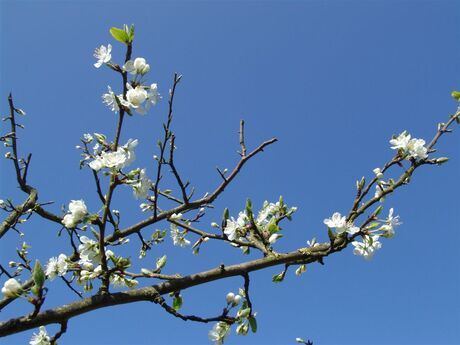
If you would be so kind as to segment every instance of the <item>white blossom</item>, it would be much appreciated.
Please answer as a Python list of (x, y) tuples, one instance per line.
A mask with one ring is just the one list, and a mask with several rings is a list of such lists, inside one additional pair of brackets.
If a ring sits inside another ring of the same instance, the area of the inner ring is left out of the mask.
[(70, 213), (66, 214), (63, 219), (62, 222), (66, 228), (73, 228), (86, 216), (87, 212), (87, 208), (83, 200), (71, 200), (68, 207)]
[(158, 91), (158, 87), (156, 83), (152, 83), (147, 91), (147, 98), (146, 100), (147, 102), (145, 107), (148, 111), (152, 105), (155, 106), (161, 98), (161, 96)]
[(353, 251), (354, 255), (358, 255), (362, 256), (367, 260), (368, 260), (372, 259), (373, 255), (374, 255), (375, 251), (381, 248), (381, 243), (377, 240), (379, 240), (379, 236), (377, 235), (368, 236), (370, 235), (364, 235), (362, 239), (363, 239), (363, 242), (355, 241), (352, 242), (352, 245), (355, 247)]
[(133, 184), (132, 185), (133, 189), (133, 193), (136, 199), (143, 198), (147, 197), (149, 191), (152, 185), (152, 181), (147, 177), (146, 173), (146, 169), (141, 169), (139, 174), (139, 178), (137, 182)]
[(411, 135), (406, 132), (408, 131), (403, 131), (399, 136), (390, 140), (390, 144), (393, 145), (391, 148), (396, 150), (399, 149), (406, 150), (410, 140), (411, 136)]
[(19, 296), (22, 292), (22, 289), (20, 284), (16, 279), (12, 278), (9, 278), (4, 284), (1, 290), (2, 294), (7, 298), (11, 298)]
[(90, 168), (97, 171), (103, 168), (111, 168), (109, 169), (119, 170), (127, 166), (132, 163), (135, 159), (135, 155), (134, 150), (138, 143), (138, 139), (129, 139), (125, 145), (118, 147), (117, 151), (111, 152), (104, 151), (99, 155), (91, 162), (89, 164)]
[(128, 139), (127, 143), (121, 147), (124, 150), (126, 157), (125, 165), (123, 166), (127, 166), (131, 164), (135, 159), (135, 154), (134, 150), (137, 146), (139, 142), (138, 139), (130, 139), (132, 138)]
[(97, 156), (96, 159), (95, 159), (89, 163), (90, 168), (96, 171), (98, 171), (103, 168), (104, 168), (104, 163), (101, 157), (99, 156)]
[(407, 147), (410, 156), (414, 158), (418, 158), (423, 159), (427, 158), (428, 154), (427, 153), (427, 148), (423, 145), (425, 145), (425, 141), (422, 139), (415, 139), (415, 138), (411, 140), (410, 141)]
[(173, 240), (173, 244), (176, 246), (184, 247), (190, 245), (190, 241), (185, 238), (185, 232), (183, 231), (179, 231), (176, 225), (175, 224), (171, 224), (171, 237)]
[(47, 264), (45, 273), (47, 277), (51, 280), (55, 279), (58, 275), (63, 277), (66, 273), (68, 268), (67, 260), (67, 256), (65, 254), (61, 254), (57, 257), (52, 257), (49, 259)]
[(273, 204), (275, 203), (268, 203), (268, 201), (265, 201), (261, 210), (260, 210), (258, 215), (256, 219), (256, 222), (261, 225), (265, 225), (269, 223), (274, 214), (279, 208), (279, 203)]
[(74, 217), (78, 219), (82, 219), (87, 213), (87, 208), (83, 200), (71, 200), (68, 207), (70, 212), (74, 215)]
[(149, 72), (150, 68), (149, 64), (147, 64), (145, 59), (141, 57), (139, 57), (134, 60), (135, 61), (129, 60), (124, 64), (123, 69), (129, 73), (132, 74), (139, 74), (143, 75)]
[[(122, 104), (122, 96), (117, 96), (112, 90), (110, 86), (108, 86), (108, 93), (105, 93), (102, 95), (103, 103), (107, 106), (114, 112), (118, 112), (120, 108), (118, 102)], [(118, 101), (117, 103), (117, 99), (118, 97)]]
[(49, 337), (45, 327), (44, 326), (40, 326), (39, 329), (39, 333), (33, 333), (33, 334), (29, 343), (31, 345), (50, 345), (51, 343), (51, 338)]
[(410, 157), (417, 159), (418, 158), (422, 159), (426, 159), (428, 155), (428, 151), (425, 146), (425, 141), (422, 139), (412, 138), (411, 140), (411, 135), (404, 131), (396, 138), (390, 140), (390, 144), (394, 145), (390, 148), (401, 150)]
[(228, 239), (232, 241), (240, 237), (241, 233), (244, 232), (244, 228), (246, 225), (248, 221), (248, 217), (247, 216), (244, 212), (240, 212), (236, 221), (232, 216), (230, 219), (227, 219), (227, 223), (225, 227), (224, 232)]
[(393, 218), (393, 213), (394, 211), (392, 207), (389, 211), (389, 214), (386, 220), (384, 220), (385, 224), (384, 224), (377, 230), (383, 231), (382, 237), (383, 236), (387, 238), (391, 238), (393, 237), (395, 233), (394, 228), (399, 225), (402, 224), (399, 219), (399, 215), (394, 217)]
[(339, 212), (335, 212), (332, 216), (331, 218), (324, 219), (323, 223), (329, 227), (330, 228), (336, 228), (338, 233), (345, 231), (347, 223), (346, 222), (346, 218), (344, 215), (343, 218)]
[(103, 166), (107, 168), (118, 170), (124, 167), (127, 160), (127, 156), (123, 150), (118, 149), (117, 151), (113, 152), (107, 152), (105, 151), (101, 153), (101, 161)]
[(144, 115), (146, 111), (145, 110), (142, 106), (142, 103), (147, 99), (148, 95), (147, 91), (140, 85), (139, 85), (134, 88), (132, 87), (130, 83), (126, 83), (127, 91), (126, 95), (127, 103), (128, 101), (127, 106), (131, 107), (136, 110), (139, 114)]
[(80, 239), (81, 244), (79, 245), (78, 250), (80, 257), (83, 262), (92, 261), (99, 253), (98, 243), (95, 241), (90, 239), (86, 236), (81, 236)]
[(230, 330), (230, 325), (224, 322), (217, 322), (219, 323), (215, 324), (211, 331), (209, 331), (208, 336), (209, 340), (210, 340), (215, 343), (213, 344), (216, 345), (222, 345), (226, 336), (227, 336)]
[(6, 206), (6, 204), (4, 200), (0, 199), (0, 208), (5, 208)]
[(335, 212), (332, 216), (331, 218), (324, 219), (324, 224), (328, 226), (330, 228), (335, 228), (337, 233), (340, 234), (344, 232), (346, 232), (352, 235), (360, 231), (359, 227), (354, 226), (353, 223), (347, 222), (345, 216), (341, 216), (340, 212)]
[(95, 49), (94, 56), (94, 57), (99, 60), (93, 65), (97, 68), (101, 67), (102, 65), (103, 64), (108, 63), (111, 59), (111, 51), (112, 47), (109, 43), (107, 47), (103, 45)]

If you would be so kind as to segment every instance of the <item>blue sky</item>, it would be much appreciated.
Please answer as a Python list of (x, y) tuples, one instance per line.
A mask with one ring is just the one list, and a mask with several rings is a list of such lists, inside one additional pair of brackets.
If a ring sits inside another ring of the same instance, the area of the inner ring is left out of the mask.
[[(114, 46), (113, 59), (121, 62), (124, 48), (109, 36), (109, 27), (135, 23), (134, 57), (144, 56), (151, 65), (150, 80), (159, 84), (161, 94), (167, 95), (174, 71), (184, 75), (178, 91), (173, 129), (177, 137), (177, 165), (184, 176), (188, 177), (201, 195), (220, 182), (215, 166), (232, 168), (237, 161), (239, 119), (246, 119), (247, 146), (251, 148), (275, 135), (280, 141), (249, 163), (202, 223), (204, 228), (212, 221), (218, 221), (224, 207), (229, 207), (233, 216), (243, 209), (246, 197), (251, 197), (254, 205), (283, 196), (287, 203), (299, 207), (293, 221), (284, 226), (285, 237), (279, 242), (278, 251), (290, 251), (305, 245), (313, 236), (326, 241), (327, 235), (322, 220), (336, 211), (346, 213), (353, 204), (355, 180), (372, 174), (372, 170), (392, 157), (388, 139), (406, 129), (417, 138), (432, 139), (437, 123), (445, 120), (457, 107), (449, 92), (460, 87), (460, 3), (456, 1), (181, 1), (1, 1), (0, 113), (7, 113), (7, 93), (12, 90), (17, 106), (26, 110), (25, 129), (20, 135), (20, 151), (33, 153), (29, 182), (40, 190), (40, 201), (56, 201), (50, 208), (55, 212), (70, 200), (83, 198), (94, 213), (99, 207), (89, 169), (78, 170), (79, 152), (74, 148), (83, 133), (101, 132), (113, 137), (116, 116), (102, 104), (100, 96), (109, 84), (120, 91), (119, 77), (107, 68), (94, 69), (93, 48), (110, 43)], [(291, 270), (283, 283), (275, 285), (270, 279), (280, 268), (253, 273), (251, 290), (259, 325), (259, 333), (241, 337), (231, 334), (228, 344), (291, 344), (299, 336), (319, 344), (460, 344), (460, 291), (459, 132), (441, 140), (438, 155), (452, 158), (447, 165), (421, 168), (410, 184), (385, 201), (385, 214), (391, 206), (404, 222), (393, 240), (383, 240), (383, 247), (370, 263), (353, 255), (350, 248), (325, 260), (325, 266), (311, 265), (300, 279)], [(60, 344), (206, 344), (209, 325), (185, 323), (166, 314), (155, 305), (140, 303), (101, 310), (72, 319)], [(174, 248), (168, 238), (167, 243), (154, 249), (143, 265), (153, 265), (155, 257), (168, 254), (167, 273), (189, 273), (246, 260), (239, 251), (217, 243), (202, 248), (200, 256), (192, 256), (190, 250)], [(23, 239), (11, 232), (1, 240), (0, 263), (9, 262), (22, 239), (32, 244), (31, 255), (44, 261), (70, 249), (63, 239), (57, 237), (58, 227), (33, 218)], [(151, 158), (168, 108), (165, 99), (147, 115), (128, 118), (121, 139), (139, 138), (136, 165), (154, 171)], [(227, 291), (236, 291), (242, 284), (241, 279), (229, 279), (184, 291), (184, 312), (210, 316), (220, 314)], [(124, 226), (143, 218), (130, 190), (124, 189), (115, 197), (114, 206), (122, 211)], [(21, 202), (24, 197), (16, 188), (10, 162), (0, 161), (0, 198)], [(49, 308), (75, 299), (57, 280), (50, 286)], [(21, 302), (1, 312), (2, 320), (28, 311), (28, 306)], [(33, 333), (29, 331), (1, 340), (6, 344), (23, 344)], [(128, 252), (136, 259), (139, 244), (133, 239)]]

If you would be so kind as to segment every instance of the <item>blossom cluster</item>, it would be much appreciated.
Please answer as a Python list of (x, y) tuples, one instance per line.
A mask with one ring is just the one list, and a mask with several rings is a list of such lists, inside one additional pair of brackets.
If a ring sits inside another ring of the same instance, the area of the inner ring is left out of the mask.
[(411, 140), (411, 135), (406, 132), (408, 131), (404, 131), (398, 136), (390, 140), (390, 144), (394, 146), (390, 147), (401, 152), (403, 156), (416, 159), (426, 159), (428, 156), (428, 149), (424, 146), (426, 142), (422, 139), (412, 138)]
[[(80, 268), (78, 280), (79, 283), (85, 284), (85, 289), (88, 290), (92, 289), (91, 280), (98, 278), (102, 273), (101, 256), (98, 242), (89, 238), (86, 236), (81, 236), (80, 239), (81, 244), (78, 247), (78, 251), (80, 259), (78, 262)], [(138, 284), (137, 280), (126, 278), (122, 272), (113, 272), (110, 276), (110, 282), (115, 286), (119, 287), (126, 286), (130, 288), (134, 287)], [(106, 249), (105, 252), (105, 256), (114, 263), (118, 270), (116, 271), (122, 271), (130, 266), (130, 260), (125, 258), (116, 256), (113, 251)], [(121, 243), (128, 243), (126, 241)]]
[[(142, 79), (150, 70), (150, 66), (143, 57), (138, 57), (133, 60), (129, 60), (123, 65), (121, 69), (124, 73), (128, 73), (135, 76), (133, 81), (125, 83), (126, 90), (125, 94), (116, 95), (110, 86), (108, 86), (108, 92), (102, 95), (103, 103), (109, 107), (113, 112), (119, 112), (121, 106), (130, 113), (132, 109), (139, 114), (144, 115), (152, 106), (156, 105), (161, 97), (158, 91), (158, 86), (156, 82), (149, 85), (142, 83)], [(98, 61), (93, 65), (98, 68), (105, 64), (113, 68), (115, 68), (112, 62), (111, 46), (110, 44), (106, 47), (102, 45), (95, 50), (94, 56)]]
[(281, 229), (278, 224), (283, 218), (291, 219), (292, 214), (298, 209), (295, 207), (287, 207), (280, 196), (280, 202), (272, 203), (265, 201), (256, 218), (254, 218), (251, 207), (247, 206), (245, 211), (240, 211), (236, 220), (233, 216), (226, 219), (226, 223), (223, 231), (227, 238), (231, 241), (237, 240), (244, 241), (249, 230), (253, 227), (257, 227), (258, 232), (263, 234), (266, 239), (270, 244), (274, 244), (282, 236), (279, 232)]
[(62, 221), (62, 223), (65, 227), (70, 228), (75, 228), (77, 224), (81, 222), (87, 214), (87, 208), (84, 201), (82, 200), (71, 200), (68, 207), (69, 211), (64, 217)]
[[(116, 171), (121, 169), (131, 164), (135, 159), (135, 155), (134, 150), (138, 144), (138, 139), (129, 139), (127, 143), (123, 146), (119, 146), (116, 151), (103, 151), (95, 155), (95, 159), (89, 163), (90, 168), (96, 171), (98, 171), (104, 168), (108, 168)], [(98, 143), (93, 149), (97, 152), (100, 147)]]
[(379, 242), (380, 237), (391, 238), (395, 235), (395, 227), (403, 223), (401, 223), (398, 216), (393, 216), (394, 210), (395, 209), (391, 208), (387, 218), (383, 220), (379, 220), (369, 225), (366, 230), (366, 234), (362, 234), (362, 242), (357, 241), (353, 241), (352, 244), (354, 247), (353, 253), (356, 255), (361, 256), (368, 260), (372, 259), (373, 255), (375, 254), (376, 250), (380, 249), (382, 245), (380, 241)]
[[(257, 325), (255, 317), (257, 313), (252, 313), (252, 309), (249, 307), (247, 299), (240, 303), (246, 296), (246, 291), (240, 288), (238, 295), (230, 291), (226, 296), (227, 305), (226, 310), (227, 314), (231, 309), (241, 305), (236, 314), (235, 321), (238, 325), (236, 328), (236, 335), (247, 335), (250, 328), (255, 333), (257, 329)], [(223, 344), (225, 339), (229, 334), (231, 325), (223, 321), (218, 321), (208, 333), (208, 337), (215, 345), (219, 345)]]

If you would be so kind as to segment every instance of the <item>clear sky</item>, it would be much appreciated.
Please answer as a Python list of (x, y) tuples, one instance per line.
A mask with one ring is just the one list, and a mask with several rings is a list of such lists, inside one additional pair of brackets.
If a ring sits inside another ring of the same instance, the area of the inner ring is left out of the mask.
[[(250, 196), (255, 206), (283, 195), (287, 203), (299, 207), (293, 221), (284, 226), (285, 237), (279, 241), (278, 251), (294, 250), (313, 237), (328, 239), (322, 220), (336, 211), (349, 212), (355, 193), (355, 181), (364, 175), (371, 178), (373, 169), (393, 157), (388, 139), (406, 129), (414, 136), (430, 140), (438, 124), (457, 108), (449, 92), (460, 87), (460, 1), (417, 1), (1, 1), (0, 113), (7, 114), (7, 94), (12, 90), (17, 105), (27, 111), (20, 137), (20, 152), (33, 152), (29, 182), (40, 190), (40, 201), (56, 201), (49, 208), (55, 212), (72, 199), (84, 199), (94, 213), (99, 207), (89, 169), (78, 170), (79, 152), (74, 149), (83, 133), (101, 132), (113, 137), (116, 116), (100, 102), (108, 84), (120, 91), (119, 77), (107, 68), (94, 69), (93, 48), (110, 43), (114, 46), (113, 59), (122, 62), (123, 47), (109, 36), (109, 27), (135, 23), (134, 57), (144, 56), (151, 65), (149, 80), (158, 82), (161, 94), (167, 95), (174, 71), (184, 75), (178, 91), (173, 129), (177, 137), (177, 166), (197, 189), (197, 196), (213, 189), (220, 179), (214, 167), (231, 168), (238, 161), (238, 120), (246, 119), (247, 146), (251, 148), (274, 135), (280, 140), (248, 164), (201, 224), (207, 229), (211, 221), (219, 221), (223, 208), (228, 206), (235, 217)], [(444, 137), (439, 145), (439, 155), (452, 158), (447, 165), (421, 168), (410, 184), (385, 201), (386, 212), (392, 206), (403, 222), (393, 240), (383, 240), (383, 247), (370, 263), (353, 255), (351, 248), (325, 259), (325, 266), (311, 265), (300, 279), (291, 270), (283, 283), (274, 285), (270, 278), (282, 268), (269, 269), (252, 274), (252, 296), (258, 316), (259, 331), (244, 338), (231, 333), (228, 344), (294, 344), (295, 336), (310, 339), (316, 344), (460, 344), (460, 202), (459, 131), (452, 135)], [(100, 310), (72, 319), (60, 344), (206, 344), (209, 325), (182, 322), (152, 304), (139, 303)], [(202, 248), (200, 256), (193, 256), (190, 250), (173, 247), (169, 239), (146, 257), (144, 266), (152, 266), (156, 257), (168, 254), (167, 273), (190, 273), (247, 260), (239, 251), (222, 244), (211, 244)], [(43, 260), (71, 250), (64, 240), (57, 237), (58, 226), (33, 219), (23, 239), (11, 231), (0, 243), (0, 263), (8, 263), (22, 239), (32, 244), (31, 257)], [(145, 167), (153, 175), (152, 155), (167, 111), (166, 98), (146, 116), (128, 117), (121, 141), (139, 138), (136, 166)], [(243, 283), (237, 277), (184, 291), (184, 312), (212, 316), (220, 313), (227, 291), (236, 291)], [(144, 217), (127, 187), (114, 199), (114, 208), (121, 210), (125, 226)], [(0, 198), (21, 202), (25, 198), (16, 188), (10, 162), (0, 161)], [(77, 298), (57, 280), (50, 285), (48, 308)], [(22, 301), (1, 311), (2, 320), (30, 310)], [(1, 340), (2, 344), (24, 344), (33, 333), (29, 331)], [(130, 247), (132, 257), (137, 258), (139, 245), (134, 238)]]

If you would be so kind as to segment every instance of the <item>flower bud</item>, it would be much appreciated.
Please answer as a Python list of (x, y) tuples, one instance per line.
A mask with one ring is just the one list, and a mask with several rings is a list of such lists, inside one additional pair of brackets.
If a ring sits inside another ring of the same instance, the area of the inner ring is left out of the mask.
[(233, 300), (233, 305), (236, 306), (240, 303), (242, 297), (240, 295), (236, 295)]
[(441, 157), (436, 159), (436, 164), (440, 164), (438, 165), (446, 163), (449, 159), (448, 157)]
[(236, 295), (232, 292), (229, 292), (226, 296), (226, 300), (228, 304), (233, 304), (235, 296)]
[(12, 278), (7, 280), (1, 290), (3, 294), (6, 298), (13, 298), (18, 296), (22, 294), (22, 289), (20, 284), (16, 279)]

